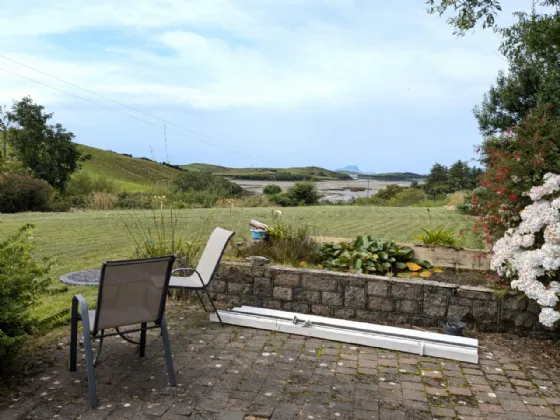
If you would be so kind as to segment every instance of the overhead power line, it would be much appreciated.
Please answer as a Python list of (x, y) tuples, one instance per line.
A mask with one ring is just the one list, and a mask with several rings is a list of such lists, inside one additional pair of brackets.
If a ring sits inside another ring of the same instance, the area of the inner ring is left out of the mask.
[[(246, 157), (266, 159), (271, 161), (278, 162), (276, 159), (270, 158), (235, 146), (210, 136), (163, 119), (136, 108), (93, 91), (53, 75), (47, 73), (21, 62), (0, 54), (0, 58), (7, 60), (74, 87), (144, 115), (162, 122), (164, 127), (170, 125), (179, 128), (201, 138), (189, 137), (189, 138), (209, 145), (218, 148), (225, 148), (233, 152)], [(68, 92), (12, 71), (2, 68), (0, 68), (3, 71), (41, 85), (67, 95), (93, 104), (135, 119), (142, 122), (162, 128), (162, 126), (138, 117), (107, 106), (95, 101)], [(186, 137), (186, 134), (167, 128), (167, 131), (175, 133)]]

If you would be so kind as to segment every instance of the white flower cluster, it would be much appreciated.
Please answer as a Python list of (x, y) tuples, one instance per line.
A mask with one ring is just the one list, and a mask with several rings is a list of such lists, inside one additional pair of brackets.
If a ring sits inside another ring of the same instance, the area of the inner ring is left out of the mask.
[[(560, 320), (560, 313), (555, 308), (559, 301), (560, 291), (560, 283), (552, 281), (547, 288), (539, 279), (560, 269), (560, 197), (550, 201), (543, 198), (560, 191), (560, 175), (548, 173), (544, 178), (544, 185), (533, 187), (528, 194), (534, 203), (527, 206), (520, 214), (522, 221), (517, 228), (509, 229), (504, 236), (496, 242), (493, 248), (494, 255), (491, 261), (491, 268), (501, 276), (511, 279), (511, 287), (520, 290), (543, 307), (540, 314), (539, 319), (543, 325), (551, 327), (556, 321)], [(534, 249), (535, 235), (543, 230), (544, 242), (540, 248)]]

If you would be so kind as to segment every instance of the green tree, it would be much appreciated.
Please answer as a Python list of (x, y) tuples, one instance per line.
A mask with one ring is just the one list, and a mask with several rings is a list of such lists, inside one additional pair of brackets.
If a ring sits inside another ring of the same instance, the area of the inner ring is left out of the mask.
[(439, 163), (435, 163), (430, 170), (430, 172), (426, 178), (425, 182), (423, 185), (424, 191), (429, 195), (433, 197), (450, 192), (449, 179), (449, 169), (445, 166)]
[[(491, 28), (495, 30), (499, 30), (495, 23), (495, 18), (498, 12), (502, 10), (500, 0), (424, 0), (428, 7), (428, 12), (432, 14), (436, 13), (440, 16), (449, 11), (454, 12), (454, 16), (448, 19), (449, 24), (455, 28), (454, 34), (463, 35), (468, 31), (472, 29), (481, 21), (483, 28)], [(560, 0), (527, 0), (527, 6), (530, 7), (534, 4), (541, 6), (560, 6)]]
[(402, 192), (405, 188), (400, 186), (397, 184), (388, 184), (384, 189), (380, 189), (374, 196), (384, 200), (389, 200), (395, 197), (398, 193)]
[(452, 191), (458, 191), (468, 189), (470, 184), (469, 180), (470, 174), (470, 169), (467, 163), (459, 160), (449, 167), (448, 174), (448, 180), (450, 187)]
[(297, 205), (301, 204), (304, 205), (310, 205), (317, 204), (321, 198), (321, 194), (319, 192), (315, 183), (311, 182), (297, 182), (291, 187), (285, 193), (290, 200)]
[(75, 135), (68, 131), (60, 124), (49, 125), (48, 122), (54, 114), (44, 112), (44, 107), (33, 102), (30, 97), (26, 97), (19, 101), (14, 101), (11, 111), (7, 114), (9, 121), (15, 124), (10, 141), (16, 157), (21, 163), (29, 168), (35, 177), (44, 180), (63, 192), (70, 177), (80, 166), (81, 154), (73, 140)]

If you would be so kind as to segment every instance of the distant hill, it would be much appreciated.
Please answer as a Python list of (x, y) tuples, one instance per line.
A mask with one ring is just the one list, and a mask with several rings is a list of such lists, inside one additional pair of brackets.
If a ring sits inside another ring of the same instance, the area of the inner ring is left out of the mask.
[(79, 150), (84, 154), (88, 154), (92, 157), (83, 163), (81, 171), (85, 172), (93, 176), (102, 176), (113, 179), (117, 183), (121, 189), (131, 191), (141, 191), (149, 189), (153, 183), (173, 179), (181, 170), (151, 160), (147, 158), (137, 158), (127, 155), (83, 145), (78, 145)]
[(319, 180), (350, 179), (349, 175), (319, 167), (313, 167), (271, 168), (229, 168), (215, 165), (196, 163), (181, 166), (181, 168), (194, 171), (211, 173), (218, 176), (222, 176), (233, 179), (283, 181), (295, 181), (308, 180), (313, 178)]
[(357, 178), (366, 179), (370, 179), (390, 181), (407, 181), (422, 180), (427, 176), (409, 172), (392, 172), (390, 173), (366, 174), (359, 174)]
[(355, 165), (348, 165), (343, 168), (339, 169), (336, 169), (336, 172), (351, 173), (362, 173), (362, 171)]
[(207, 164), (203, 163), (192, 163), (187, 165), (178, 165), (182, 168), (194, 172), (207, 172), (211, 173), (222, 172), (226, 172), (231, 169), (223, 166)]

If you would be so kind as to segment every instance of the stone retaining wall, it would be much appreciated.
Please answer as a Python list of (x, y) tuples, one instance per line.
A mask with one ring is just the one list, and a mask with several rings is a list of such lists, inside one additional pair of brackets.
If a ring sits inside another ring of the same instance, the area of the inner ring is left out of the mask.
[(399, 279), (385, 277), (283, 267), (253, 267), (247, 264), (224, 262), (209, 290), (213, 299), (231, 306), (246, 305), (377, 323), (387, 323), (393, 325), (412, 325), (430, 327), (439, 327), (448, 319), (466, 321), (469, 325), (483, 331), (529, 333), (548, 337), (551, 331), (538, 324), (538, 314), (540, 309), (536, 303), (513, 293), (499, 300), (490, 288), (468, 286), (413, 279)]

